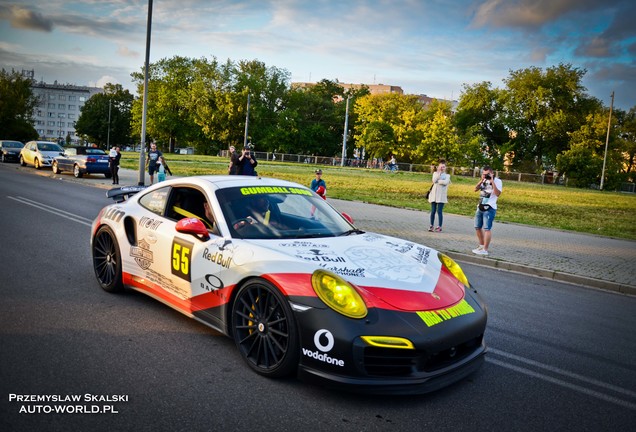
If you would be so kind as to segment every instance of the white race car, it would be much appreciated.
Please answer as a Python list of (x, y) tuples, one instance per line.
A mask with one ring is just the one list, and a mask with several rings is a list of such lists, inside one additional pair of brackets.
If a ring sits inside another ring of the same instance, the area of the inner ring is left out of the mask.
[(238, 176), (203, 176), (172, 179), (149, 187), (121, 187), (107, 193), (118, 202), (101, 210), (92, 226), (91, 247), (96, 278), (103, 289), (110, 292), (133, 288), (233, 338), (244, 360), (255, 372), (272, 378), (295, 374), (307, 381), (369, 393), (424, 393), (450, 384), (477, 370), (485, 358), (486, 307), (458, 265), (450, 258), (424, 245), (357, 229), (346, 215), (340, 214), (321, 197), (302, 185), (274, 179)]

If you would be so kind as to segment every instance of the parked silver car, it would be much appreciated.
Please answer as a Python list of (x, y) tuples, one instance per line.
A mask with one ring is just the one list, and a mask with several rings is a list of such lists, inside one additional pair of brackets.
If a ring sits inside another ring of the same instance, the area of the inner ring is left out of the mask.
[(58, 144), (46, 141), (29, 141), (21, 150), (19, 159), (22, 166), (33, 165), (36, 169), (40, 169), (42, 167), (51, 167), (54, 157), (59, 156), (64, 154), (64, 149)]

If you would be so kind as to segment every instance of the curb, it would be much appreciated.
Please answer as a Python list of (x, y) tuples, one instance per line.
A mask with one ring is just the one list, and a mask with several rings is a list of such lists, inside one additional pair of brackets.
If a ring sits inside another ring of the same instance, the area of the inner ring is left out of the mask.
[(494, 268), (506, 271), (514, 272), (571, 284), (615, 292), (627, 295), (636, 296), (636, 286), (632, 286), (623, 284), (566, 273), (538, 268), (526, 265), (517, 264), (509, 262), (453, 252), (445, 252), (448, 256), (457, 261), (485, 267)]

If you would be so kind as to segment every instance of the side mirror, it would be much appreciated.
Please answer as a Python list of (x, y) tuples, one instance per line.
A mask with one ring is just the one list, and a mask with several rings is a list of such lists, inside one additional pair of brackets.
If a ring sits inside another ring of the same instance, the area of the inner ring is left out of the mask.
[(341, 214), (349, 223), (353, 225), (354, 223), (354, 221), (352, 217), (346, 213), (344, 212), (341, 213)]
[(197, 218), (185, 218), (178, 221), (176, 225), (176, 231), (181, 233), (190, 234), (197, 236), (205, 240), (209, 239), (209, 234), (205, 226), (202, 221)]

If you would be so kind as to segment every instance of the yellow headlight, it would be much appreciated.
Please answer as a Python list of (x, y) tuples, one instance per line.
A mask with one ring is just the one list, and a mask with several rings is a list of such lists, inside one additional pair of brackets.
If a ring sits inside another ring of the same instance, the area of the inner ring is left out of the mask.
[(316, 270), (312, 276), (312, 285), (314, 290), (318, 296), (324, 303), (335, 311), (351, 318), (364, 318), (367, 314), (366, 304), (360, 295), (350, 284), (340, 277), (334, 274), (324, 270)]
[(446, 255), (439, 253), (438, 252), (438, 256), (443, 265), (461, 282), (468, 288), (469, 287), (469, 283), (467, 278), (460, 266), (452, 259)]

